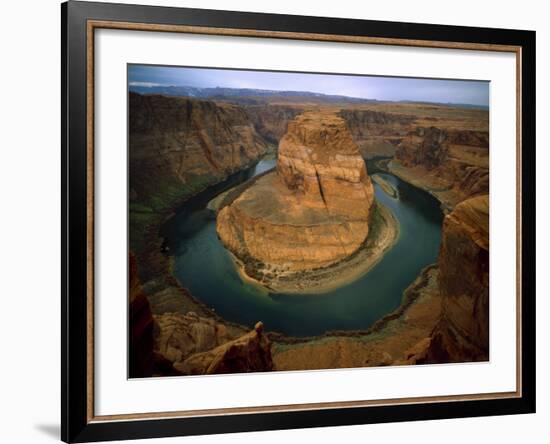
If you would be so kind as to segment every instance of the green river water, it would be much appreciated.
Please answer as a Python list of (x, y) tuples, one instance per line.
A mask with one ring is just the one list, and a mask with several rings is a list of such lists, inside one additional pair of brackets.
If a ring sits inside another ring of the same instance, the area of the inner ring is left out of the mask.
[(224, 182), (209, 188), (185, 203), (161, 229), (161, 233), (169, 250), (175, 257), (175, 275), (182, 285), (190, 290), (193, 295), (225, 319), (251, 327), (258, 321), (262, 321), (268, 331), (276, 331), (293, 336), (307, 336), (318, 335), (331, 330), (350, 330), (365, 329), (400, 305), (403, 292), (426, 266), (436, 261), (440, 243), (442, 215), (438, 201), (427, 193), (404, 182), (392, 174), (378, 171), (373, 162), (368, 162), (369, 174), (378, 173), (398, 190), (397, 198), (390, 197), (375, 183), (376, 198), (391, 210), (400, 224), (400, 235), (398, 241), (370, 271), (354, 281), (327, 293), (315, 294), (275, 294), (243, 282), (237, 272), (230, 256), (217, 237), (215, 226), (215, 213), (206, 207), (210, 200), (225, 190), (275, 166), (275, 160), (262, 160), (256, 166), (231, 176)]

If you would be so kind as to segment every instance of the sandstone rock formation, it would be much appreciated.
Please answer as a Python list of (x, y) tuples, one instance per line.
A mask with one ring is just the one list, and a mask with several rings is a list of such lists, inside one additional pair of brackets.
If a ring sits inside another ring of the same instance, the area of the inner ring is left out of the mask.
[(172, 362), (177, 363), (183, 361), (193, 354), (210, 350), (236, 338), (245, 332), (228, 328), (214, 319), (196, 315), (193, 311), (184, 314), (180, 313), (165, 313), (161, 315), (156, 315), (155, 319), (158, 325), (158, 331), (155, 340), (155, 349)]
[(282, 348), (276, 340), (273, 347), (273, 359), (276, 370), (296, 370), (316, 368), (330, 368), (485, 361), (489, 359), (489, 203), (488, 194), (463, 201), (445, 218), (442, 230), (442, 243), (437, 264), (427, 267), (405, 291), (403, 301), (400, 307), (374, 324), (368, 331), (345, 335), (331, 335), (294, 344), (281, 340)]
[[(488, 359), (488, 241), (485, 249), (484, 220), (488, 220), (482, 199), (458, 203), (471, 196), (487, 195), (489, 187), (489, 152), (488, 111), (408, 103), (360, 105), (250, 100), (239, 102), (145, 95), (129, 94), (130, 240), (140, 237), (140, 245), (130, 242), (139, 262), (139, 280), (131, 258), (129, 312), (130, 376), (140, 376), (387, 365)], [(391, 171), (410, 182), (429, 191), (455, 211), (446, 219), (439, 265), (424, 271), (405, 293), (405, 300), (413, 300), (385, 318), (371, 333), (344, 334), (308, 341), (299, 347), (270, 345), (260, 326), (251, 331), (224, 321), (184, 289), (172, 276), (169, 256), (162, 252), (159, 226), (171, 206), (257, 161), (271, 145), (281, 142), (277, 172), (260, 178), (222, 209), (218, 220), (218, 234), (243, 264), (247, 274), (256, 278), (287, 272), (302, 276), (320, 266), (332, 273), (334, 264), (357, 249), (373, 229), (372, 185), (360, 157), (394, 156)]]
[(487, 194), (489, 190), (489, 144), (488, 131), (418, 126), (405, 137), (396, 149), (395, 159), (391, 164), (391, 171), (416, 185), (423, 187), (431, 191), (451, 209), (459, 202), (470, 197)]
[(360, 105), (342, 109), (339, 113), (345, 120), (364, 158), (383, 157), (394, 157), (387, 165), (387, 169), (409, 183), (427, 190), (440, 200), (445, 211), (450, 211), (460, 202), (470, 197), (489, 193), (489, 115), (487, 110), (424, 104), (401, 103), (397, 104)]
[(245, 107), (248, 117), (253, 124), (257, 132), (267, 141), (274, 144), (278, 144), (281, 139), (287, 131), (288, 122), (295, 118), (302, 111), (302, 107), (290, 105), (280, 105), (272, 104), (270, 105), (258, 105)]
[(363, 157), (368, 158), (379, 156), (394, 156), (396, 147), (408, 133), (416, 117), (410, 115), (371, 110), (352, 109), (343, 109), (338, 113), (345, 121)]
[(430, 170), (440, 165), (447, 159), (448, 149), (446, 142), (448, 135), (445, 131), (435, 127), (424, 128), (418, 127), (415, 131), (410, 133), (400, 145), (396, 152), (396, 158), (400, 160), (405, 166), (412, 166), (421, 165)]
[(223, 344), (209, 351), (193, 355), (186, 360), (175, 365), (176, 368), (186, 374), (217, 374), (270, 371), (273, 367), (270, 342), (263, 333), (263, 324), (259, 321), (252, 331), (232, 341)]
[(257, 133), (246, 112), (240, 106), (188, 98), (151, 95), (144, 96), (130, 92), (129, 99), (130, 190), (131, 200), (146, 204), (159, 204), (159, 197), (167, 201), (175, 199), (173, 194), (185, 195), (222, 180), (228, 175), (244, 168), (259, 159), (266, 151), (267, 145), (263, 138)]
[(217, 230), (222, 242), (239, 259), (244, 262), (246, 272), (261, 269), (265, 273), (285, 271), (293, 272), (325, 267), (339, 261), (355, 252), (365, 240), (369, 231), (369, 218), (374, 199), (374, 191), (363, 160), (343, 120), (331, 112), (307, 112), (300, 115), (288, 124), (288, 131), (279, 144), (277, 171), (259, 179), (231, 203), (218, 213)]
[(181, 374), (203, 374), (260, 371), (270, 371), (272, 366), (271, 358), (270, 343), (262, 332), (264, 327), (259, 322), (252, 331), (248, 332), (241, 327), (225, 324), (212, 318), (199, 316), (193, 312), (183, 313), (166, 313), (154, 316), (156, 322), (155, 351), (173, 365), (174, 369)]
[(364, 219), (368, 217), (373, 200), (373, 188), (364, 163), (354, 142), (342, 119), (330, 113), (319, 113), (312, 112), (303, 114), (288, 124), (288, 132), (282, 139), (279, 146), (277, 169), (279, 177), (289, 190), (303, 196), (316, 203), (322, 202), (329, 214), (338, 216), (343, 215), (353, 219)]
[(479, 361), (488, 359), (489, 353), (489, 196), (485, 195), (469, 199), (461, 203), (445, 218), (442, 233), (442, 243), (438, 262), (440, 271), (439, 284), (442, 301), (442, 318), (433, 333), (427, 361), (442, 362)]
[(330, 335), (293, 344), (281, 339), (281, 346), (274, 340), (273, 359), (276, 370), (299, 370), (317, 368), (331, 368), (486, 361), (489, 357), (489, 229), (488, 195), (470, 198), (461, 203), (445, 218), (441, 248), (438, 263), (427, 267), (405, 291), (403, 301), (400, 307), (377, 322), (366, 332), (356, 332), (352, 334)]

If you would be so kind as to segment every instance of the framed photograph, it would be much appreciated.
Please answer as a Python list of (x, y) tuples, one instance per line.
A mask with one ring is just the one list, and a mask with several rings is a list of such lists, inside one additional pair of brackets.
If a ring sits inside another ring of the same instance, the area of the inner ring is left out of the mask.
[(62, 254), (62, 440), (77, 442), (525, 413), (535, 412), (535, 32), (524, 31), (68, 1), (62, 5)]

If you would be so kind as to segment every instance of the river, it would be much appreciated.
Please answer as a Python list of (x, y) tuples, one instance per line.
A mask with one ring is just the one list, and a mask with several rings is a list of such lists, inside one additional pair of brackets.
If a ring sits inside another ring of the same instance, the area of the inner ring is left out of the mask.
[(276, 160), (261, 160), (257, 165), (245, 171), (235, 174), (222, 183), (209, 188), (185, 203), (161, 229), (161, 233), (169, 250), (175, 257), (175, 277), (197, 298), (225, 319), (251, 327), (258, 321), (262, 321), (268, 331), (276, 331), (293, 336), (307, 336), (318, 335), (330, 330), (349, 330), (366, 329), (377, 320), (396, 309), (401, 303), (403, 291), (410, 285), (424, 267), (436, 261), (440, 243), (442, 218), (439, 202), (426, 192), (410, 185), (391, 174), (379, 171), (371, 160), (367, 162), (369, 174), (378, 173), (398, 191), (397, 199), (390, 197), (375, 183), (376, 198), (393, 212), (400, 224), (400, 236), (396, 243), (370, 271), (352, 282), (327, 293), (317, 294), (273, 294), (242, 281), (237, 272), (230, 256), (217, 237), (215, 223), (215, 213), (206, 207), (210, 200), (225, 190), (274, 167)]

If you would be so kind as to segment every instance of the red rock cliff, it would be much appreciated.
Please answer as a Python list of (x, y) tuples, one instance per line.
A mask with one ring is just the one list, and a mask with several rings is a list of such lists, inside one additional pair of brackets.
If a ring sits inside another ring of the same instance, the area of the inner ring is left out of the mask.
[(183, 194), (188, 189), (198, 188), (218, 182), (231, 173), (238, 171), (251, 164), (262, 156), (267, 148), (266, 142), (256, 131), (246, 112), (240, 106), (223, 103), (218, 104), (210, 101), (178, 97), (170, 97), (155, 95), (145, 96), (130, 92), (129, 101), (130, 193), (131, 199), (144, 203), (160, 198), (167, 199), (172, 188), (180, 189)]
[(488, 194), (469, 199), (459, 204), (450, 214), (445, 217), (442, 234), (442, 242), (439, 259), (439, 285), (442, 301), (442, 318), (433, 333), (427, 361), (440, 362), (483, 361), (489, 358), (489, 201)]

